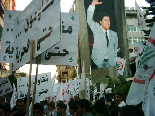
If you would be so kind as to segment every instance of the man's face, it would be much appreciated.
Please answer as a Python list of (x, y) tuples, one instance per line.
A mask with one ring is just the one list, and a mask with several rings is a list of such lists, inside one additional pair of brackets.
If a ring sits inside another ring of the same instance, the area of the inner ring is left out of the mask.
[(82, 109), (78, 104), (77, 106), (77, 113), (81, 115), (83, 114)]
[(51, 111), (52, 109), (52, 108), (49, 104), (48, 106), (48, 110)]
[(128, 51), (131, 53), (134, 51), (131, 49)]
[(43, 114), (39, 109), (35, 109), (33, 112), (33, 116), (43, 116)]
[(59, 107), (57, 107), (57, 114), (60, 115), (61, 115), (63, 111), (64, 110)]
[(19, 102), (17, 102), (16, 105), (17, 109), (19, 113), (24, 113), (26, 109), (25, 110), (25, 105), (23, 101)]
[(4, 111), (4, 109), (0, 109), (0, 116), (6, 116), (6, 115)]
[(115, 104), (117, 104), (117, 105), (122, 101), (122, 97), (118, 96), (120, 95), (115, 95)]
[(70, 109), (69, 107), (69, 111), (71, 115), (74, 115), (74, 113), (73, 109)]
[(104, 16), (102, 20), (101, 22), (100, 20), (100, 23), (104, 30), (107, 31), (110, 27), (110, 17), (108, 16)]

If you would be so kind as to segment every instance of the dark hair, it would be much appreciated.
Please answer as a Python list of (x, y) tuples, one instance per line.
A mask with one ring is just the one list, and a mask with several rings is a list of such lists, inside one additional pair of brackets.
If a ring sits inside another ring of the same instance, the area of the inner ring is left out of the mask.
[(81, 99), (78, 103), (79, 107), (82, 108), (84, 107), (86, 111), (90, 111), (90, 107), (91, 109), (89, 101), (86, 99)]
[(110, 18), (110, 14), (106, 12), (102, 12), (100, 13), (98, 19), (99, 17), (99, 21), (103, 21), (102, 20), (104, 16), (109, 16)]
[(123, 97), (123, 94), (121, 93), (117, 93), (114, 95), (120, 95), (118, 96)]
[(49, 104), (51, 107), (55, 108), (55, 102), (54, 101), (50, 101)]
[(77, 102), (73, 100), (71, 101), (70, 101), (68, 105), (69, 105), (69, 108), (73, 110), (75, 113), (77, 110)]
[(8, 104), (3, 104), (5, 105), (0, 104), (0, 109), (3, 109), (5, 113), (5, 114), (11, 110), (10, 105)]
[[(28, 103), (27, 102), (27, 95), (26, 95), (23, 101), (24, 101), (24, 104)], [(30, 104), (32, 101), (32, 97), (30, 97), (29, 102)]]
[(36, 103), (35, 105), (34, 103), (33, 111), (36, 110), (40, 110), (42, 114), (43, 112), (43, 107), (41, 103)]
[(25, 104), (24, 100), (22, 99), (17, 99), (16, 103), (21, 102), (23, 102)]
[(104, 114), (105, 108), (105, 101), (101, 100), (97, 100), (95, 104), (95, 110), (99, 113)]
[(66, 107), (66, 103), (65, 105), (63, 101), (58, 101), (57, 103), (57, 107), (60, 107), (62, 110), (64, 108), (66, 112), (67, 105)]
[(123, 107), (120, 109), (120, 116), (144, 116), (144, 114), (143, 110), (136, 106), (132, 105), (128, 105)]
[(46, 105), (47, 104), (47, 100), (44, 100), (44, 104)]

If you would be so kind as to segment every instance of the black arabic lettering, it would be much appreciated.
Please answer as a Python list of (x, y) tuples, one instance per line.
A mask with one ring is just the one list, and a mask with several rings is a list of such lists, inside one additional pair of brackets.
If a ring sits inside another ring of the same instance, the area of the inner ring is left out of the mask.
[(22, 97), (23, 99), (24, 95), (23, 92), (22, 94), (20, 90), (20, 97)]
[(0, 91), (0, 94), (4, 93), (3, 92), (2, 88)]
[(18, 50), (18, 46), (16, 49), (16, 52), (17, 50), (16, 57), (17, 63), (19, 63), (19, 59), (20, 53)]
[(44, 91), (40, 92), (39, 91), (39, 96), (44, 93), (47, 93), (48, 91), (48, 89), (44, 90), (45, 89), (41, 89)]
[[(67, 30), (65, 30), (65, 26), (63, 25), (62, 26), (62, 33), (67, 33), (71, 34), (72, 32), (72, 26), (69, 26)], [(62, 25), (63, 23), (64, 25), (64, 21), (62, 21)]]
[[(18, 47), (16, 47), (16, 52), (17, 50), (16, 54), (16, 57), (17, 63), (21, 62), (22, 58), (24, 55), (24, 54), (28, 52), (30, 45), (30, 40), (28, 38), (27, 43), (27, 47), (23, 47), (21, 54), (18, 50)], [(22, 57), (19, 57), (20, 56)]]
[[(5, 53), (12, 54), (14, 52), (14, 48), (12, 47), (11, 51), (10, 49), (10, 45), (6, 48), (6, 49)], [(11, 41), (7, 41), (5, 42), (10, 44), (10, 42)]]
[(10, 89), (9, 87), (7, 90), (6, 88), (6, 94)]
[(63, 52), (65, 53), (60, 53), (60, 51), (57, 52), (59, 53), (46, 52), (45, 56), (45, 60), (49, 60), (51, 56), (65, 56), (69, 54), (69, 53), (70, 52), (65, 49), (63, 49)]
[(30, 18), (30, 28), (32, 28), (32, 24), (35, 19), (36, 21), (36, 16), (32, 18), (32, 15)]
[(40, 80), (38, 80), (38, 85), (40, 85)]
[(55, 0), (52, 0), (43, 8), (42, 12), (43, 12), (51, 5), (53, 5), (54, 1)]
[(28, 30), (29, 26), (29, 20), (27, 19), (26, 18), (27, 26), (25, 29), (25, 34)]
[(40, 43), (46, 39), (46, 38), (50, 36), (52, 31), (53, 31), (53, 27), (50, 26), (49, 29), (50, 32), (49, 32), (44, 36), (37, 41), (37, 52), (40, 48)]

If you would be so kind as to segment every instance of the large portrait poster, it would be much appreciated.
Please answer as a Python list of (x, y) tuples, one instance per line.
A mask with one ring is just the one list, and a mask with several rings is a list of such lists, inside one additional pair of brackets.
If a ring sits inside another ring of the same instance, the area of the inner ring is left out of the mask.
[(115, 56), (116, 57), (118, 57), (119, 45), (117, 30), (117, 26), (115, 12), (114, 0), (85, 0), (84, 2), (85, 6), (86, 16), (88, 32), (89, 43), (90, 51), (91, 65), (91, 69), (96, 69), (110, 67), (116, 66)]

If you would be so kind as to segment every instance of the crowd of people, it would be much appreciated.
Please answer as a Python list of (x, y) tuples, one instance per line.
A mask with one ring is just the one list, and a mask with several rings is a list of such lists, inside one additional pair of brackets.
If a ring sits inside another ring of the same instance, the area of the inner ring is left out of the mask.
[[(33, 114), (30, 113), (31, 111), (31, 109), (30, 108), (29, 115), (30, 116), (144, 116), (143, 110), (139, 106), (127, 105), (123, 99), (123, 97), (121, 93), (116, 93), (118, 94), (113, 95), (111, 100), (108, 100), (108, 102), (106, 97), (101, 97), (95, 100), (97, 101), (93, 102), (92, 102), (86, 99), (73, 98), (72, 97), (68, 103), (65, 103), (62, 101), (53, 102), (55, 101), (49, 101), (45, 100), (39, 103), (35, 103), (33, 106)], [(0, 103), (0, 116), (26, 116), (26, 98), (25, 100), (21, 99), (18, 99), (16, 102), (16, 106), (14, 106), (11, 110), (9, 102), (5, 101)]]

